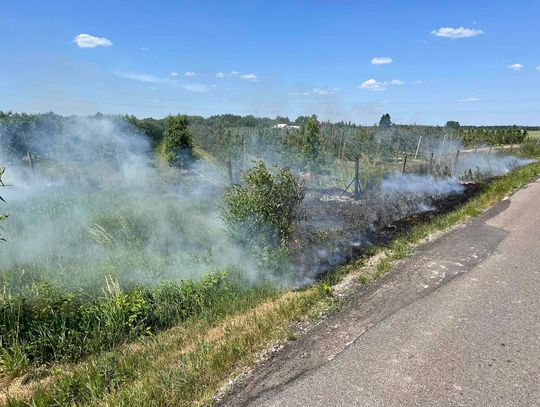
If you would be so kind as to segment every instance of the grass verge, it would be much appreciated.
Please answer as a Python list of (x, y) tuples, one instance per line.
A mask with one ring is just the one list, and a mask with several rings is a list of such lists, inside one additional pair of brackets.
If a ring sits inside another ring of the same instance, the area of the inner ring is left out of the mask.
[(212, 404), (213, 395), (236, 374), (256, 362), (257, 353), (279, 340), (293, 340), (297, 338), (291, 330), (291, 324), (295, 321), (317, 315), (322, 307), (327, 306), (332, 290), (328, 283), (335, 283), (345, 275), (352, 273), (362, 281), (368, 283), (391, 269), (394, 262), (409, 255), (415, 245), (435, 232), (447, 229), (465, 220), (476, 216), (517, 189), (521, 188), (540, 174), (540, 163), (532, 163), (492, 182), (483, 193), (454, 212), (439, 216), (428, 222), (418, 225), (388, 245), (373, 252), (379, 259), (372, 274), (366, 276), (366, 257), (341, 268), (324, 282), (302, 291), (289, 291), (267, 295), (239, 297), (230, 309), (224, 304), (223, 313), (190, 317), (169, 330), (90, 358), (76, 365), (58, 365), (50, 367), (43, 378), (32, 387), (12, 385), (6, 393), (5, 403), (12, 406), (32, 405), (40, 406), (86, 405), (101, 406), (145, 405), (149, 406), (196, 405)]

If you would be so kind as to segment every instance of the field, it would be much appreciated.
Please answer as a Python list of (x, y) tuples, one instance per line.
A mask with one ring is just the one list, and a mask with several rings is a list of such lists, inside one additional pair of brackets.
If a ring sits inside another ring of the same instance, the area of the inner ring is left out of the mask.
[[(315, 311), (329, 296), (336, 269), (406, 235), (418, 225), (459, 208), (482, 193), (491, 180), (531, 162), (490, 149), (477, 153), (459, 153), (460, 146), (443, 135), (443, 140), (426, 142), (415, 160), (413, 150), (397, 151), (391, 142), (365, 141), (365, 153), (356, 159), (348, 159), (344, 141), (337, 151), (332, 143), (325, 144), (316, 120), (303, 148), (256, 142), (262, 135), (250, 132), (256, 146), (245, 144), (251, 159), (240, 156), (230, 162), (197, 146), (187, 165), (175, 155), (160, 156), (165, 144), (153, 144), (119, 118), (69, 119), (66, 130), (25, 136), (28, 162), (21, 166), (21, 150), (5, 152), (3, 161), (13, 163), (4, 176), (6, 187), (4, 210), (10, 217), (3, 222), (2, 234), (6, 237), (0, 262), (3, 291), (0, 301), (0, 365), (3, 385), (16, 400), (33, 396), (37, 404), (50, 405), (84, 402), (94, 404), (105, 395), (112, 406), (150, 397), (148, 404), (168, 405), (173, 397), (192, 401), (206, 399), (239, 362), (249, 363), (249, 358), (269, 340), (286, 336), (289, 322)], [(178, 359), (184, 367), (180, 376), (168, 376), (166, 359)], [(155, 394), (148, 390), (173, 380), (174, 395)], [(401, 140), (398, 146), (420, 146), (420, 137), (411, 131), (412, 141)], [(300, 134), (278, 135), (291, 143), (301, 142)], [(20, 383), (21, 378), (42, 388), (38, 391)], [(151, 366), (152, 378), (142, 373), (143, 366)], [(40, 387), (46, 380), (55, 381), (54, 388)], [(15, 136), (12, 147), (21, 144)]]
[(537, 130), (533, 131), (528, 131), (528, 137), (534, 140), (540, 140), (540, 130)]

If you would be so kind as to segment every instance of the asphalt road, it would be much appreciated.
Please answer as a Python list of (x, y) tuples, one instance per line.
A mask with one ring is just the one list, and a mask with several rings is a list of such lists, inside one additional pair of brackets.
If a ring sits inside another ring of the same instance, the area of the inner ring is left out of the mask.
[(227, 405), (287, 406), (540, 406), (540, 182), (536, 181), (495, 207), (483, 216), (422, 247), (417, 254), (401, 264), (375, 284), (355, 294), (342, 311), (324, 321), (261, 366), (223, 402)]

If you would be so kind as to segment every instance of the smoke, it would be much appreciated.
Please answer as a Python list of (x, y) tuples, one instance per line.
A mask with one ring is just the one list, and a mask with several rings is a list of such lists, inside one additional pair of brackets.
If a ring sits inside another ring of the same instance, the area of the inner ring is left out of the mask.
[(433, 197), (455, 193), (463, 193), (464, 187), (455, 180), (438, 179), (430, 175), (402, 174), (396, 173), (387, 177), (382, 180), (380, 189), (382, 194), (394, 194), (398, 195), (409, 194), (414, 195), (421, 199), (428, 197)]
[(29, 150), (37, 157), (34, 170), (5, 151), (0, 152), (0, 161), (8, 167), (4, 182), (9, 185), (4, 193), (7, 203), (5, 211), (11, 215), (3, 227), (7, 242), (3, 245), (0, 260), (1, 279), (14, 291), (30, 287), (33, 283), (43, 280), (73, 289), (99, 289), (108, 275), (125, 285), (140, 284), (151, 285), (167, 280), (197, 278), (209, 273), (226, 269), (241, 270), (247, 278), (258, 279), (259, 269), (249, 253), (232, 243), (219, 213), (218, 207), (225, 179), (220, 168), (201, 160), (193, 169), (197, 176), (183, 176), (176, 170), (161, 166), (153, 157), (149, 142), (122, 121), (108, 118), (79, 118), (68, 118), (62, 131), (33, 137)]
[(534, 160), (521, 158), (510, 155), (498, 154), (483, 154), (473, 153), (460, 155), (455, 161), (454, 168), (454, 177), (458, 178), (464, 176), (470, 171), (475, 172), (480, 175), (491, 176), (499, 176), (504, 175), (516, 168), (532, 163)]
[[(3, 195), (8, 201), (5, 211), (11, 216), (3, 226), (7, 242), (1, 247), (0, 278), (12, 291), (29, 289), (35, 282), (46, 281), (71, 289), (100, 290), (107, 276), (115, 278), (124, 286), (136, 284), (152, 285), (168, 280), (197, 279), (209, 273), (226, 269), (239, 271), (250, 281), (270, 280), (279, 285), (303, 285), (311, 282), (314, 277), (346, 261), (367, 247), (384, 241), (396, 223), (411, 216), (435, 211), (448, 197), (464, 195), (465, 188), (458, 180), (478, 180), (502, 174), (532, 161), (506, 155), (466, 152), (456, 140), (441, 139), (420, 144), (419, 158), (434, 156), (433, 167), (422, 174), (379, 173), (371, 162), (360, 167), (361, 174), (371, 174), (375, 180), (366, 180), (360, 200), (355, 200), (350, 193), (328, 186), (338, 186), (337, 173), (348, 183), (353, 169), (348, 162), (334, 160), (325, 152), (326, 165), (314, 174), (307, 174), (308, 191), (302, 206), (302, 215), (294, 241), (296, 276), (279, 277), (268, 273), (250, 251), (232, 242), (219, 210), (224, 189), (228, 182), (226, 170), (210, 160), (197, 160), (188, 174), (162, 165), (155, 159), (149, 142), (122, 119), (98, 116), (89, 118), (77, 117), (64, 118), (60, 128), (29, 137), (28, 149), (35, 160), (35, 168), (9, 153), (1, 142), (0, 162), (8, 168), (3, 182), (10, 185)], [(286, 165), (299, 176), (304, 169), (305, 160), (300, 151), (285, 148), (275, 137), (262, 137), (254, 131), (241, 137), (249, 147), (244, 153), (239, 148), (233, 164), (234, 181), (239, 182), (241, 171), (261, 159), (267, 164)], [(394, 156), (395, 146), (387, 134), (378, 139), (388, 144), (388, 151)], [(416, 137), (412, 136), (412, 148), (417, 148)]]

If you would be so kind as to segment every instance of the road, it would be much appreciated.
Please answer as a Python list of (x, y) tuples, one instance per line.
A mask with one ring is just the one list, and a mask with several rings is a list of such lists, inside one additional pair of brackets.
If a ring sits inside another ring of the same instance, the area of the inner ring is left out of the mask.
[(419, 251), (371, 286), (359, 290), (341, 311), (323, 321), (295, 342), (291, 342), (277, 355), (260, 366), (223, 402), (228, 406), (540, 406), (540, 182), (536, 181), (494, 207), (481, 217), (455, 229), (437, 240), (421, 247)]

